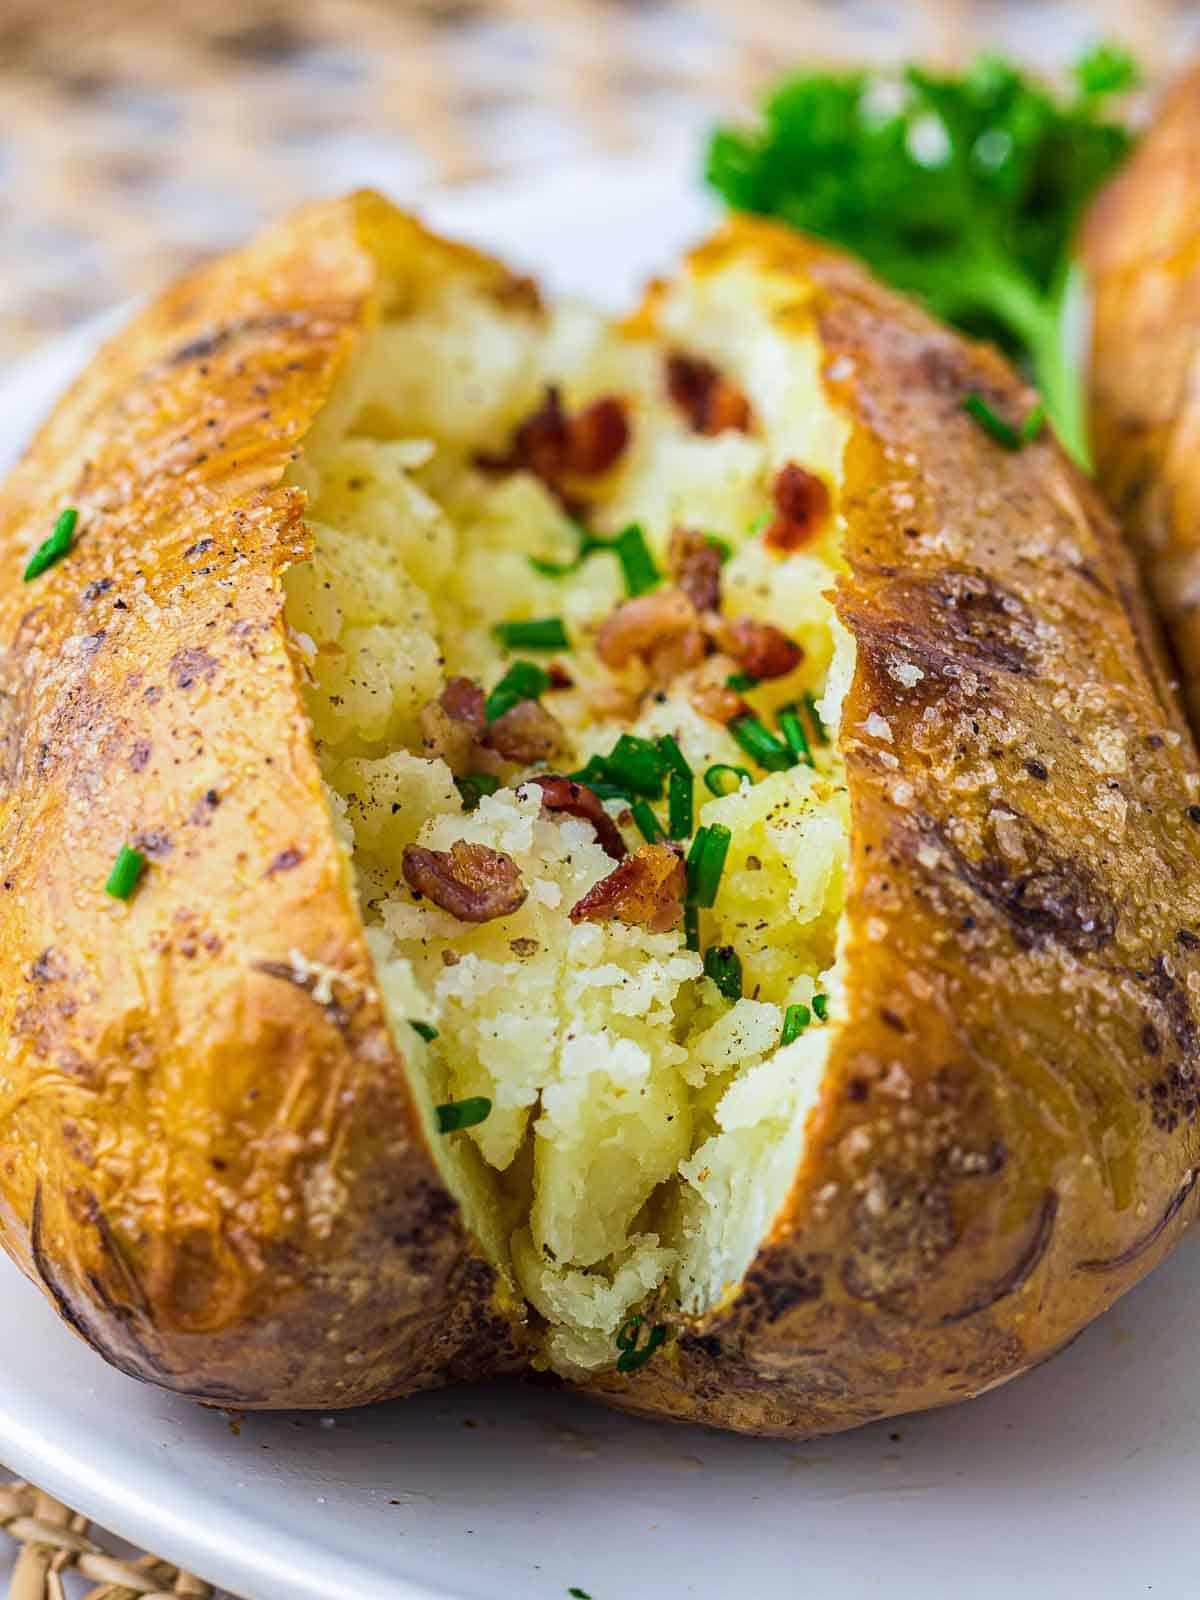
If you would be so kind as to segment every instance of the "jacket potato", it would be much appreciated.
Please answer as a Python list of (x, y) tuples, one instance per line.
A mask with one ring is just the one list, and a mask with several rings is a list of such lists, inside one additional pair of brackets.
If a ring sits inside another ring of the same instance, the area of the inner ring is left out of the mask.
[(1094, 300), (1090, 376), (1090, 418), (1099, 482), (1131, 537), (1152, 596), (1170, 634), (1193, 727), (1200, 726), (1200, 473), (1193, 464), (1200, 438), (1200, 108), (1200, 67), (1197, 63), (1167, 93), (1150, 128), (1131, 157), (1093, 203), (1083, 230), (1082, 247)]
[(1147, 615), (1105, 510), (1048, 435), (1009, 455), (962, 407), (968, 392), (1017, 419), (1031, 399), (999, 356), (938, 326), (838, 253), (763, 221), (732, 221), (616, 326), (572, 304), (549, 309), (528, 281), (363, 194), (310, 208), (170, 290), (106, 347), (59, 405), (0, 495), (0, 546), (13, 578), (0, 599), (4, 771), (0, 995), (8, 1046), (0, 1096), (3, 1243), (78, 1333), (123, 1371), (198, 1398), (254, 1407), (353, 1405), (486, 1374), (541, 1370), (627, 1409), (759, 1433), (810, 1436), (980, 1393), (1057, 1351), (1163, 1256), (1195, 1210), (1200, 1102), (1200, 776)]

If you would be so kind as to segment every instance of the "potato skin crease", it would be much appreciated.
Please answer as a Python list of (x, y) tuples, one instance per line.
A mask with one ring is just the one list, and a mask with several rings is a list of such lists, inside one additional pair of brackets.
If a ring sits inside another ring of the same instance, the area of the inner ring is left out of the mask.
[[(836, 608), (857, 641), (857, 663), (840, 730), (853, 811), (845, 923), (846, 1004), (789, 1200), (739, 1286), (635, 1374), (597, 1379), (606, 1399), (632, 1409), (757, 1433), (809, 1437), (976, 1395), (1053, 1355), (1163, 1257), (1196, 1209), (1198, 1051), (1192, 987), (1198, 954), (1177, 937), (1196, 930), (1200, 828), (1186, 816), (1197, 782), (1195, 750), (1178, 724), (1152, 630), (1108, 513), (1048, 433), (1017, 455), (1004, 453), (961, 409), (971, 389), (1004, 415), (1025, 416), (1033, 398), (994, 350), (966, 342), (875, 282), (857, 263), (769, 224), (737, 220), (693, 256), (690, 270), (703, 275), (739, 256), (797, 284), (780, 321), (814, 319), (825, 350), (825, 383), (852, 411), (843, 499), (848, 567)], [(872, 712), (886, 723), (886, 739), (866, 726)]]
[(1082, 234), (1082, 251), (1093, 299), (1089, 404), (1091, 433), (1099, 484), (1128, 534), (1173, 647), (1192, 728), (1200, 727), (1200, 472), (1195, 465), (1200, 444), (1200, 98), (1200, 65), (1194, 66), (1169, 90), (1137, 149), (1091, 205)]
[[(517, 1319), (439, 1177), (381, 1008), (354, 895), (331, 825), (283, 620), (281, 571), (311, 549), (299, 493), (280, 484), (294, 451), (374, 316), (382, 253), (403, 250), (415, 227), (373, 196), (304, 210), (247, 248), (178, 283), (103, 349), (54, 411), (0, 495), (3, 773), (0, 825), (0, 1003), (8, 1049), (0, 1095), (3, 1244), (76, 1330), (121, 1370), (192, 1396), (239, 1406), (336, 1406), (360, 1403), (517, 1365)], [(72, 553), (33, 584), (18, 581), (27, 555), (65, 504), (81, 512)], [(150, 861), (128, 905), (103, 893), (113, 858), (128, 841)]]
[[(382, 1012), (351, 886), (330, 823), (282, 617), (281, 570), (310, 550), (300, 494), (280, 486), (289, 459), (378, 310), (381, 276), (415, 226), (372, 196), (308, 209), (170, 292), (105, 349), (61, 403), (0, 495), (0, 553), (14, 575), (65, 504), (81, 510), (76, 549), (35, 584), (3, 586), (0, 1000), (8, 1052), (0, 1085), (0, 1215), (4, 1244), (77, 1330), (121, 1369), (193, 1396), (244, 1406), (354, 1404), (526, 1365), (520, 1319), (440, 1180)], [(793, 285), (778, 331), (819, 330), (829, 390), (853, 416), (843, 500), (849, 569), (836, 604), (859, 649), (841, 731), (853, 817), (846, 923), (846, 1006), (792, 1192), (745, 1277), (712, 1312), (685, 1324), (637, 1372), (593, 1378), (585, 1392), (628, 1409), (750, 1432), (808, 1437), (978, 1393), (1050, 1356), (1164, 1256), (1196, 1210), (1199, 1039), (1189, 983), (1200, 954), (1200, 876), (1197, 757), (1179, 727), (1144, 606), (1099, 499), (1048, 436), (1010, 457), (960, 410), (968, 389), (1017, 418), (1032, 400), (998, 356), (938, 327), (843, 256), (769, 224), (734, 221), (691, 259), (697, 274), (741, 258)], [(126, 841), (148, 854), (150, 867), (127, 906), (102, 892), (114, 856)], [(471, 256), (504, 289), (503, 268)]]

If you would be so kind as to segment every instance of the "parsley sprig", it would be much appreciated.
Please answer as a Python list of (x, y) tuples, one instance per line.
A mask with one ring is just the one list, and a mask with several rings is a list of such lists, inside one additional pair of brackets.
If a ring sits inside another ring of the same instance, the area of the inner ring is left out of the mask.
[(852, 250), (890, 283), (922, 299), (935, 314), (975, 335), (993, 338), (1027, 367), (1063, 445), (1086, 466), (1087, 452), (1082, 376), (1071, 350), (1065, 310), (1079, 293), (1072, 246), (1081, 209), (1130, 148), (1131, 132), (1112, 115), (1111, 100), (1137, 83), (1137, 68), (1127, 53), (1099, 44), (1076, 62), (1073, 89), (1058, 95), (996, 54), (983, 55), (962, 75), (941, 75), (910, 66), (899, 79), (870, 73), (804, 73), (788, 78), (768, 96), (759, 128), (716, 130), (708, 147), (707, 180), (735, 208), (774, 216)]

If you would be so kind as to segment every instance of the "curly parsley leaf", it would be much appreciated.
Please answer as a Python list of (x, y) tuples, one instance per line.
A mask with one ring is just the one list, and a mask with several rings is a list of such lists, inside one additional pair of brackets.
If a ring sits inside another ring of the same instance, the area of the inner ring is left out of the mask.
[(924, 301), (936, 315), (974, 335), (993, 338), (1023, 365), (1042, 391), (1048, 413), (1065, 447), (1085, 465), (1087, 454), (1082, 378), (1069, 347), (1066, 312), (1080, 291), (1071, 251), (1081, 209), (1130, 148), (1132, 134), (1112, 113), (1111, 100), (1137, 83), (1137, 69), (1127, 53), (1102, 43), (1075, 64), (1073, 89), (1058, 95), (996, 54), (983, 55), (961, 75), (944, 76), (911, 66), (899, 77), (870, 73), (803, 73), (784, 80), (767, 97), (759, 127), (715, 130), (707, 154), (707, 180), (733, 208), (772, 215), (857, 253), (887, 281)]

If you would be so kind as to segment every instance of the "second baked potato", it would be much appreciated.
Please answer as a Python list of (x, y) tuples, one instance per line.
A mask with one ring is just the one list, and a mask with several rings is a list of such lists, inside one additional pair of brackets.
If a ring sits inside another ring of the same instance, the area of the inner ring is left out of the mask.
[[(0, 995), (10, 1047), (0, 1094), (5, 1244), (80, 1333), (126, 1370), (188, 1393), (248, 1405), (347, 1405), (487, 1372), (545, 1367), (623, 1406), (752, 1431), (809, 1435), (979, 1392), (1051, 1354), (1163, 1255), (1194, 1208), (1200, 864), (1199, 778), (1105, 512), (1048, 437), (1010, 456), (962, 409), (968, 392), (1017, 419), (1031, 400), (999, 358), (937, 327), (842, 256), (766, 224), (731, 223), (623, 327), (541, 298), (493, 262), (435, 239), (371, 195), (307, 211), (256, 245), (180, 285), (113, 344), (62, 403), (0, 499), (0, 550), (15, 573), (64, 504), (80, 513), (72, 548), (0, 601), (5, 729)], [(108, 868), (123, 845), (148, 863), (126, 904), (104, 896)]]

